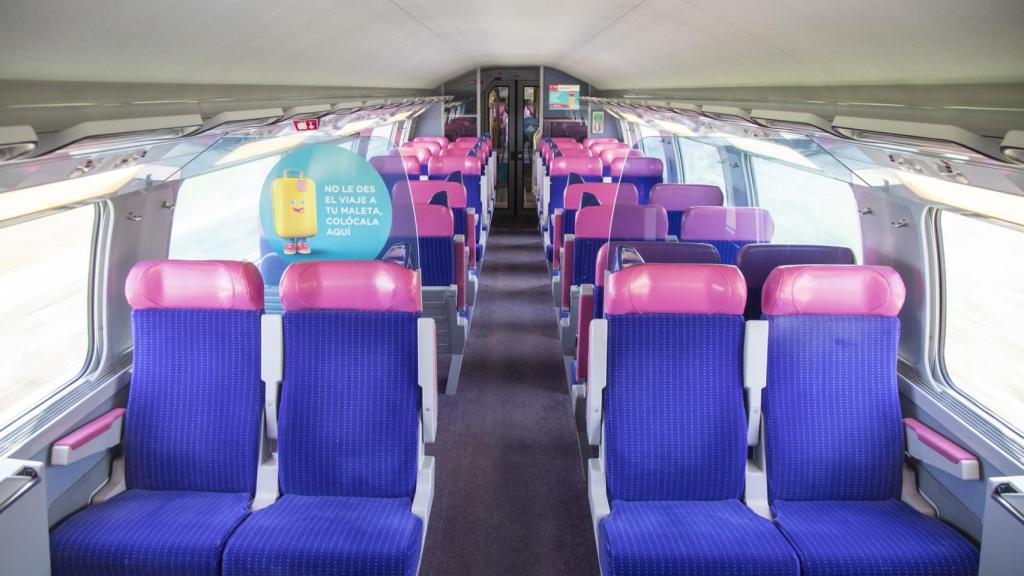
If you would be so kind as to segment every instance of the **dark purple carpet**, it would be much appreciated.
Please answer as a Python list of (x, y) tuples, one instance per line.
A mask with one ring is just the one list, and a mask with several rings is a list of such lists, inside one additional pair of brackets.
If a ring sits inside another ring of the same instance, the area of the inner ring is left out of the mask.
[(489, 238), (474, 318), (457, 396), (441, 398), (438, 440), (427, 452), (436, 456), (436, 490), (420, 574), (424, 576), (495, 576), (598, 575), (598, 567), (583, 475), (550, 294), (550, 285), (539, 234), (532, 219), (496, 220)]

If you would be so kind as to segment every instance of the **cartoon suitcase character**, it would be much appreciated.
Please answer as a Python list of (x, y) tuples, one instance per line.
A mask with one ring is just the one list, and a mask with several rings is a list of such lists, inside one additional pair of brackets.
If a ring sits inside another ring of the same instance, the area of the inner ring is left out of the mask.
[(272, 199), (275, 233), (285, 240), (284, 254), (289, 255), (298, 254), (310, 254), (311, 250), (307, 240), (317, 233), (316, 187), (313, 179), (305, 178), (301, 170), (286, 169), (281, 177), (275, 179), (272, 184)]

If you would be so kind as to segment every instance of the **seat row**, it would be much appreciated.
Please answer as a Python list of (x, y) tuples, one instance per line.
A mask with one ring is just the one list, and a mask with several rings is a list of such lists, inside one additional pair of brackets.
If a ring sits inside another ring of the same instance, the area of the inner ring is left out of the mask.
[(51, 464), (70, 465), (123, 445), (108, 482), (88, 507), (57, 524), (51, 534), (51, 562), (55, 575), (133, 575), (389, 574), (411, 576), (417, 571), (433, 495), (434, 461), (422, 449), (435, 437), (437, 402), (434, 322), (421, 316), (419, 274), (390, 262), (306, 262), (289, 265), (280, 282), (284, 315), (263, 315), (263, 282), (254, 264), (223, 261), (143, 261), (131, 269), (126, 286), (134, 333), (133, 367), (127, 409), (115, 409), (53, 444)]
[[(739, 268), (718, 264), (626, 263), (605, 280), (604, 318), (590, 323), (589, 376), (586, 393), (586, 437), (600, 452), (588, 462), (589, 496), (595, 537), (603, 576), (666, 574), (829, 575), (967, 576), (978, 574), (978, 550), (952, 528), (900, 501), (916, 489), (904, 481), (904, 452), (915, 458), (959, 460), (974, 458), (919, 422), (901, 419), (896, 372), (900, 325), (898, 317), (906, 293), (898, 272), (885, 266), (779, 266), (767, 275), (760, 300), (763, 320), (744, 320), (748, 289)], [(919, 433), (929, 442), (914, 442)]]
[[(589, 326), (592, 319), (599, 319), (604, 316), (603, 295), (607, 276), (635, 263), (659, 263), (730, 264), (721, 258), (719, 251), (712, 243), (684, 242), (680, 243), (613, 241), (602, 246), (597, 255), (593, 283), (580, 286), (576, 306), (574, 310), (571, 336), (575, 336), (575, 353), (569, 373), (570, 381), (576, 386), (584, 386), (587, 375), (587, 355), (589, 340)], [(853, 251), (846, 247), (818, 245), (799, 245), (748, 243), (739, 250), (735, 263), (743, 276), (747, 287), (747, 303), (743, 315), (748, 319), (755, 320), (761, 318), (761, 290), (769, 273), (779, 266), (816, 264), (827, 265), (851, 265), (856, 263)]]

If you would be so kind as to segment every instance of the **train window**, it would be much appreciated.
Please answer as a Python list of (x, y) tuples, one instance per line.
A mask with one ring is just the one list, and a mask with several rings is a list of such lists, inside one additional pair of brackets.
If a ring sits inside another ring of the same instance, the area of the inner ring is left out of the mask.
[(1024, 354), (1024, 341), (1018, 335), (1024, 323), (1024, 278), (1020, 274), (1024, 261), (1024, 233), (1001, 225), (943, 210), (939, 218), (942, 259), (943, 336), (941, 358), (949, 383), (984, 409), (1015, 429), (1019, 433), (1024, 434), (1024, 385), (1019, 376), (1019, 363)]
[(180, 259), (223, 259), (257, 261), (260, 256), (258, 214), (259, 198), (265, 178), (280, 157), (275, 156), (186, 179), (182, 184), (177, 197), (170, 242), (169, 257)]
[(850, 184), (823, 175), (752, 156), (752, 168), (756, 189), (757, 205), (769, 209), (775, 222), (774, 244), (823, 244), (849, 247), (854, 251), (858, 262), (862, 261), (862, 246), (860, 225), (856, 202)]
[(393, 145), (391, 140), (395, 129), (395, 123), (375, 127), (370, 134), (371, 136), (367, 153), (367, 158), (385, 154)]
[(93, 250), (98, 209), (94, 206), (87, 206), (40, 218), (0, 229), (0, 285), (4, 286), (4, 296), (0, 302), (0, 347), (4, 352), (0, 359), (0, 429), (19, 418), (71, 382), (83, 371), (91, 353), (90, 320), (90, 291)]
[(727, 191), (720, 153), (717, 147), (692, 140), (680, 138), (676, 138), (683, 169), (683, 178), (686, 183), (701, 184), (710, 184), (719, 186), (723, 191)]

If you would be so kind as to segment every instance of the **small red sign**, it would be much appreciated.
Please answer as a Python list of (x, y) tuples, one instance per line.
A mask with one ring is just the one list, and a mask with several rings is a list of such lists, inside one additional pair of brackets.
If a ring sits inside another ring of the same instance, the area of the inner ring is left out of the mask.
[(295, 130), (300, 132), (307, 131), (314, 131), (318, 130), (319, 120), (314, 118), (315, 119), (299, 119), (293, 120), (293, 123)]

